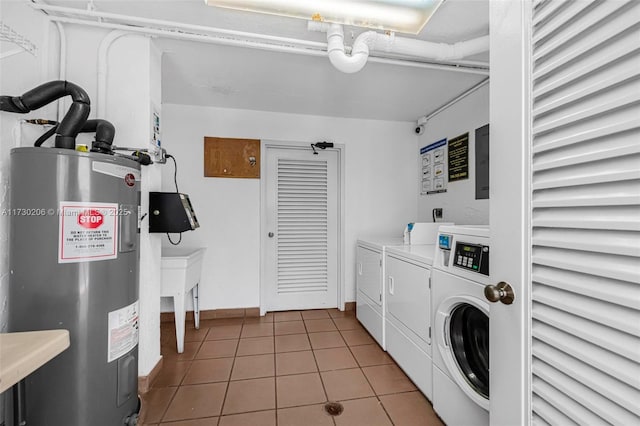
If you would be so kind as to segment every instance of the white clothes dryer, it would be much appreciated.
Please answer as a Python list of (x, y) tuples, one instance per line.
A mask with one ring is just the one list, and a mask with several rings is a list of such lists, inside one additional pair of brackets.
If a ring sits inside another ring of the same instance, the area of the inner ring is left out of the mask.
[(385, 266), (384, 259), (387, 248), (391, 246), (403, 245), (403, 237), (394, 238), (358, 240), (356, 250), (356, 317), (365, 328), (374, 338), (382, 348), (386, 351), (385, 324), (385, 289), (384, 282)]
[(439, 231), (437, 247), (433, 265), (432, 277), (433, 349), (432, 353), (433, 377), (433, 408), (448, 426), (462, 425), (466, 426), (489, 425), (489, 306), (484, 296), (484, 286), (490, 283), (489, 272), (489, 230), (487, 226), (442, 226)]
[(434, 259), (435, 245), (411, 245), (388, 248), (385, 255), (385, 277), (386, 285), (385, 322), (386, 350), (427, 398), (432, 399), (432, 348), (430, 283), (431, 267)]

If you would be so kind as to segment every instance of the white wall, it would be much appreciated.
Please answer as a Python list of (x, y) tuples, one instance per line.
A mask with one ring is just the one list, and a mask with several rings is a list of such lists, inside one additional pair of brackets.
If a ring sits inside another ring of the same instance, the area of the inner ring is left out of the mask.
[[(161, 54), (155, 47), (150, 38), (137, 35), (127, 35), (117, 39), (110, 49), (107, 88), (107, 100), (105, 117), (116, 126), (116, 136), (113, 142), (119, 146), (146, 148), (152, 139), (152, 111), (161, 112), (161, 85), (160, 80)], [(160, 359), (160, 329), (159, 325), (161, 272), (160, 268), (161, 240), (159, 235), (149, 234), (147, 224), (143, 220), (140, 236), (140, 290), (139, 301), (140, 307), (139, 340), (139, 376), (146, 376)], [(142, 166), (141, 207), (143, 214), (148, 211), (148, 192), (161, 190), (161, 166), (155, 164), (150, 166)]]
[[(24, 2), (4, 2), (1, 6), (2, 22), (35, 44), (37, 48), (36, 55), (24, 52), (4, 58), (0, 61), (0, 95), (19, 96), (56, 75), (51, 75), (48, 57), (49, 48), (57, 49), (57, 39), (43, 15), (35, 11)], [(28, 114), (19, 114), (0, 112), (0, 211), (9, 208), (9, 174), (10, 168), (9, 159), (10, 151), (13, 147), (21, 145), (24, 139), (28, 145), (34, 142), (28, 140), (28, 135), (38, 135), (43, 131), (40, 127), (20, 123), (22, 119), (42, 117), (55, 119), (55, 104)], [(9, 215), (0, 213), (0, 332), (6, 332), (7, 323), (8, 269), (8, 229)], [(5, 53), (18, 48), (14, 43), (0, 42), (1, 52)]]
[[(35, 55), (24, 52), (0, 59), (0, 95), (18, 96), (46, 81), (57, 78), (53, 65), (49, 61), (49, 50), (57, 50), (57, 36), (42, 14), (36, 12), (24, 2), (3, 2), (0, 6), (2, 22), (35, 44), (37, 48)], [(10, 151), (13, 147), (32, 144), (42, 131), (42, 127), (20, 123), (22, 119), (43, 117), (55, 119), (55, 104), (28, 114), (16, 114), (0, 111), (0, 333), (7, 333), (9, 269), (8, 235), (9, 217), (4, 211), (9, 208), (10, 168)], [(0, 42), (0, 52), (5, 53), (18, 48), (14, 43)], [(4, 419), (5, 397), (8, 393), (0, 394), (0, 424)]]
[[(242, 110), (165, 104), (163, 108), (163, 146), (178, 159), (178, 181), (180, 191), (189, 194), (201, 227), (183, 234), (183, 246), (207, 246), (200, 292), (201, 309), (259, 307), (260, 231), (260, 183), (258, 179), (203, 178), (203, 141), (205, 136), (249, 138), (311, 143), (324, 140), (345, 145), (346, 178), (345, 269), (346, 301), (355, 301), (355, 243), (359, 236), (375, 234), (402, 235), (403, 224), (416, 220), (418, 182), (416, 138), (413, 132), (414, 123), (351, 119)], [(163, 170), (162, 187), (164, 191), (174, 191), (173, 166), (170, 160)], [(163, 310), (172, 310), (169, 299), (163, 302)], [(163, 246), (170, 245), (164, 236)]]
[[(418, 203), (418, 215), (420, 221), (432, 222), (432, 208), (443, 208), (443, 220), (460, 224), (489, 224), (489, 200), (475, 200), (475, 130), (489, 123), (489, 85), (486, 85), (429, 120), (425, 128), (424, 134), (419, 136), (418, 149), (444, 138), (450, 139), (465, 133), (469, 131), (469, 179), (447, 183), (447, 193), (420, 195)], [(418, 182), (420, 171), (412, 178)]]

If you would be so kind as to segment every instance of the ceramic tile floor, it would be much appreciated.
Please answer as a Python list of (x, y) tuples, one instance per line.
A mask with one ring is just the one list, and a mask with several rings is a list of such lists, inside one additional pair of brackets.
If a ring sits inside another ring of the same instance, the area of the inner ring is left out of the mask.
[[(173, 323), (161, 323), (161, 351), (164, 358), (163, 368), (149, 391), (142, 396), (142, 425), (163, 426), (408, 426), (438, 426), (442, 424), (433, 411), (431, 405), (388, 355), (381, 349), (359, 323), (352, 312), (341, 312), (337, 310), (311, 310), (270, 313), (260, 318), (203, 320), (199, 330), (194, 330), (192, 322), (187, 324), (184, 354), (177, 354)], [(339, 401), (345, 409), (339, 416), (331, 417), (323, 408), (326, 401)]]

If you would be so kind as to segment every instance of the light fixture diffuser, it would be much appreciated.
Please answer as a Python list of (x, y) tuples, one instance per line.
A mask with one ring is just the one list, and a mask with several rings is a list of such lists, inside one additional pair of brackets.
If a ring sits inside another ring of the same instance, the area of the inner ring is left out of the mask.
[(442, 0), (301, 0), (204, 0), (206, 4), (218, 7), (313, 20), (405, 33), (418, 34), (443, 1)]

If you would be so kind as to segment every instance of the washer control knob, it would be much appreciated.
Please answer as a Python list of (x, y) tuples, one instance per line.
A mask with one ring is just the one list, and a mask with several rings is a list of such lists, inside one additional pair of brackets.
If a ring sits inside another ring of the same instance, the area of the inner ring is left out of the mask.
[(485, 286), (484, 290), (484, 294), (487, 300), (494, 303), (499, 301), (504, 304), (509, 305), (513, 303), (515, 296), (513, 289), (507, 282), (501, 282), (496, 285), (498, 286), (490, 285)]

